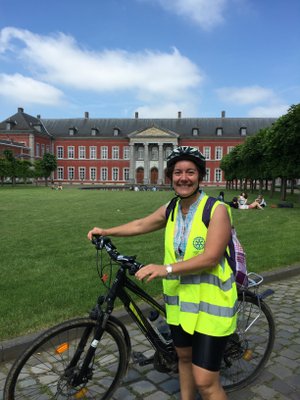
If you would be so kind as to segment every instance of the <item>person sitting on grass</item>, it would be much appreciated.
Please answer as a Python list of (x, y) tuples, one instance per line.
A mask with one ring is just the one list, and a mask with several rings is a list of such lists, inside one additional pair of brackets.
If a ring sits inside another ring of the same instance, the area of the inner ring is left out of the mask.
[(243, 192), (242, 192), (238, 199), (238, 208), (241, 209), (259, 209), (263, 210), (263, 207), (259, 204), (260, 203), (256, 200), (250, 204), (247, 204), (248, 200), (248, 196), (247, 193)]
[(263, 206), (263, 208), (267, 206), (267, 204), (263, 196), (263, 195), (260, 194), (255, 201), (257, 201), (262, 208)]

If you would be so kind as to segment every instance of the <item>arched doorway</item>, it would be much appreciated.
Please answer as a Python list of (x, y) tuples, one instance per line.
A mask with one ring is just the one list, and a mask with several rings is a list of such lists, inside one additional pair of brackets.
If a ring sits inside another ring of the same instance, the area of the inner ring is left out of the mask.
[(151, 184), (157, 184), (158, 180), (158, 169), (155, 167), (154, 166), (151, 170), (150, 181)]
[(164, 171), (165, 179), (165, 183), (166, 185), (170, 185), (171, 184), (171, 180), (168, 178), (166, 174), (166, 170)]
[(136, 173), (136, 183), (139, 184), (143, 184), (144, 180), (144, 169), (142, 167), (138, 167), (140, 168), (137, 168)]

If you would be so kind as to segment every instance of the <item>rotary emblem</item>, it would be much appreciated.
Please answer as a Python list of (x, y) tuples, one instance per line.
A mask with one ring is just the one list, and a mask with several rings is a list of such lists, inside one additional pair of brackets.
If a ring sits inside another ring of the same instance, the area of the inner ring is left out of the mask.
[(196, 237), (193, 241), (193, 245), (195, 249), (200, 250), (204, 249), (205, 241), (203, 237)]

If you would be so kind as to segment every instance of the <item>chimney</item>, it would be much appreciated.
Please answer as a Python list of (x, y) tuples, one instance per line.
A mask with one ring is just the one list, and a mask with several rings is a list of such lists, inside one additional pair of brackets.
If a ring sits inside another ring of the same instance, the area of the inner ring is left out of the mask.
[(37, 119), (41, 120), (39, 119), (41, 119), (41, 115), (39, 113), (37, 116)]
[(89, 119), (89, 112), (86, 111), (84, 114), (84, 118), (87, 119)]
[(181, 111), (178, 111), (178, 119), (181, 119), (181, 115), (182, 115)]
[(226, 114), (225, 111), (222, 111), (221, 113), (221, 117), (224, 118), (225, 118)]
[(137, 112), (135, 112), (135, 119), (138, 119), (139, 117), (139, 113)]
[(24, 111), (25, 110), (21, 107), (19, 107), (18, 110), (19, 113), (23, 113)]

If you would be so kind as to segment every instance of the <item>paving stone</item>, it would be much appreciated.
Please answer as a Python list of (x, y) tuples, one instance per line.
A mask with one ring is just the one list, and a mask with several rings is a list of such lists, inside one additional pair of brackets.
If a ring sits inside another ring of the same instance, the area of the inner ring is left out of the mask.
[[(264, 370), (260, 373), (258, 378), (242, 389), (228, 394), (228, 400), (300, 400), (300, 382), (299, 378), (300, 364), (300, 322), (299, 318), (300, 308), (300, 296), (298, 290), (300, 283), (300, 274), (293, 278), (269, 284), (265, 284), (265, 288), (271, 288), (275, 290), (275, 295), (269, 297), (265, 300), (270, 307), (276, 319), (276, 335), (273, 353)], [(137, 364), (130, 363), (128, 372), (121, 385), (113, 396), (113, 400), (180, 400), (180, 392), (178, 376), (160, 373), (155, 370), (152, 364), (141, 367)], [(139, 351), (148, 356), (153, 355), (153, 350), (137, 327), (131, 321), (125, 324), (129, 332), (133, 351)], [(0, 364), (0, 400), (3, 400), (3, 389), (6, 377), (13, 361)], [(289, 299), (285, 296), (289, 292)], [(200, 394), (196, 398), (201, 400)], [(42, 400), (41, 396), (38, 400)]]

